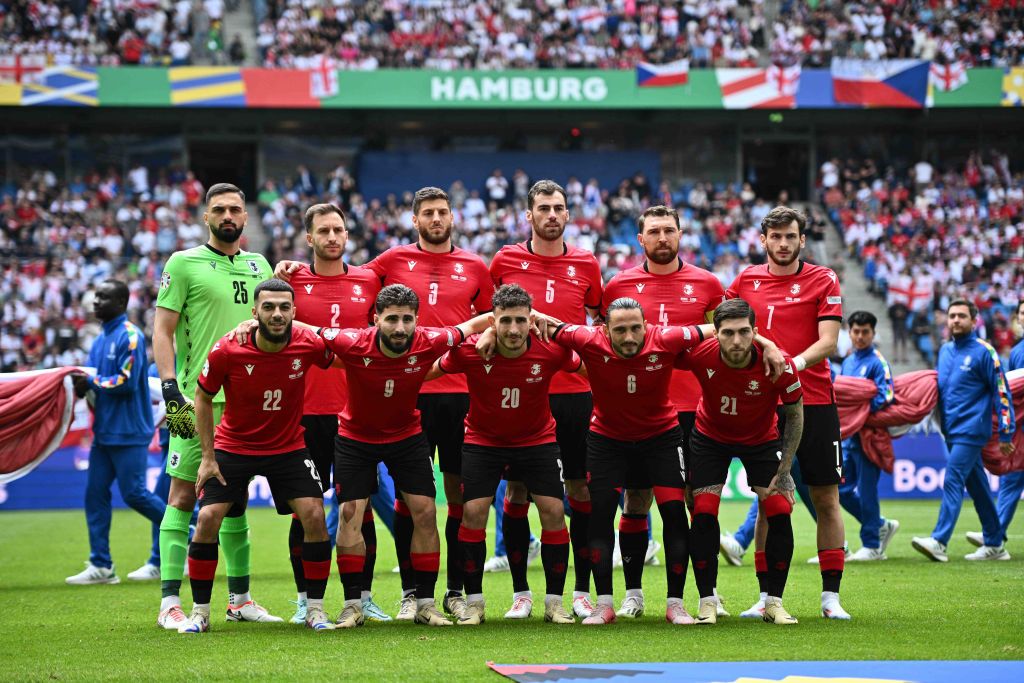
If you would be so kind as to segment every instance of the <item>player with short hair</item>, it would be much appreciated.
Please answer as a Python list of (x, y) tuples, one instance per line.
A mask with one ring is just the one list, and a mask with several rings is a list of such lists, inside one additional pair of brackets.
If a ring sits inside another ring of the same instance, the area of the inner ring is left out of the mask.
[[(207, 192), (204, 219), (211, 234), (206, 244), (172, 254), (165, 265), (157, 298), (153, 337), (154, 354), (160, 375), (171, 437), (166, 470), (173, 477), (160, 532), (162, 602), (157, 623), (167, 629), (177, 630), (186, 618), (181, 608), (179, 593), (187, 553), (189, 526), (196, 500), (194, 484), (202, 455), (201, 442), (196, 438), (193, 403), (185, 397), (195, 395), (198, 373), (213, 344), (237, 324), (252, 315), (252, 290), (271, 275), (270, 265), (261, 254), (241, 251), (239, 241), (247, 220), (244, 192), (230, 183), (216, 183)], [(225, 552), (229, 592), (228, 621), (282, 621), (254, 602), (249, 594), (250, 555), (249, 526), (243, 508), (234, 509), (220, 527), (220, 542)], [(218, 423), (224, 410), (224, 396), (222, 392), (213, 397), (213, 423)]]
[[(301, 422), (307, 373), (310, 367), (328, 368), (335, 359), (323, 340), (307, 329), (293, 327), (294, 291), (287, 283), (272, 278), (255, 286), (253, 313), (259, 328), (241, 344), (230, 334), (220, 339), (211, 349), (199, 377), (195, 403), (197, 428), (203, 452), (194, 488), (201, 505), (197, 527), (189, 548), (189, 572), (194, 604), (190, 617), (178, 630), (182, 633), (202, 633), (209, 629), (210, 600), (218, 559), (217, 533), (226, 515), (234, 508), (246, 508), (248, 501), (248, 484), (255, 475), (267, 477), (279, 514), (297, 514), (303, 526), (302, 558), (308, 597), (306, 626), (314, 630), (334, 629), (322, 606), (330, 570), (331, 549), (324, 517), (322, 479), (304, 443)], [(220, 424), (214, 425), (214, 397), (222, 393), (228, 399)]]
[[(565, 189), (553, 181), (540, 179), (528, 192), (526, 217), (532, 228), (531, 238), (522, 243), (502, 247), (491, 262), (490, 273), (495, 285), (518, 284), (531, 295), (535, 310), (571, 324), (584, 325), (588, 316), (598, 318), (603, 283), (600, 268), (592, 253), (566, 244), (563, 236), (569, 216)], [(560, 373), (552, 380), (550, 402), (556, 425), (556, 437), (562, 457), (566, 491), (570, 508), (570, 531), (575, 573), (573, 610), (577, 616), (588, 617), (593, 607), (590, 598), (590, 563), (587, 549), (591, 502), (586, 476), (587, 434), (593, 407), (589, 383), (580, 375)], [(530, 533), (526, 512), (528, 503), (525, 489), (520, 482), (510, 482), (506, 492), (507, 508), (503, 523), (510, 568), (514, 581), (525, 582)]]
[[(649, 324), (668, 325), (698, 325), (709, 322), (717, 305), (723, 301), (725, 292), (718, 278), (708, 271), (683, 261), (678, 255), (681, 233), (678, 213), (668, 206), (656, 205), (645, 210), (639, 218), (637, 239), (644, 251), (645, 261), (639, 265), (618, 273), (604, 286), (603, 309), (618, 297), (631, 297), (641, 304)], [(619, 544), (627, 593), (617, 616), (634, 618), (642, 616), (644, 608), (642, 585), (645, 555), (648, 550), (648, 514), (653, 498), (651, 491), (626, 490), (619, 528)], [(684, 454), (689, 469), (689, 443), (700, 393), (700, 386), (692, 372), (676, 368), (669, 388), (670, 396), (676, 408), (681, 431)], [(720, 616), (728, 615), (719, 603)], [(688, 504), (692, 505), (692, 495), (688, 493)]]
[[(850, 615), (840, 605), (839, 592), (845, 561), (845, 531), (839, 502), (838, 485), (842, 479), (842, 456), (839, 420), (827, 357), (835, 351), (842, 320), (842, 298), (837, 276), (831, 269), (801, 261), (800, 254), (805, 245), (807, 220), (801, 211), (778, 205), (762, 219), (760, 241), (767, 254), (767, 262), (742, 271), (727, 290), (727, 298), (741, 298), (748, 302), (763, 325), (759, 328), (760, 334), (772, 340), (785, 352), (791, 355), (801, 377), (804, 393), (804, 428), (792, 473), (802, 497), (810, 500), (816, 513), (818, 557), (822, 579), (821, 607), (823, 616), (834, 619), (849, 619)], [(757, 521), (755, 567), (762, 586), (759, 600), (740, 616), (762, 617), (767, 592), (764, 544), (767, 531), (764, 508), (760, 508)], [(780, 430), (785, 431), (785, 413), (780, 413)], [(805, 484), (809, 491), (805, 498), (801, 486)]]
[[(368, 269), (347, 264), (343, 259), (348, 236), (346, 216), (340, 208), (329, 202), (309, 206), (303, 216), (307, 245), (312, 249), (313, 257), (309, 265), (302, 264), (291, 276), (290, 283), (295, 289), (296, 320), (317, 327), (359, 328), (371, 325), (374, 302), (381, 287), (379, 278)], [(313, 365), (308, 372), (302, 421), (306, 445), (327, 489), (331, 484), (331, 472), (334, 460), (334, 440), (338, 430), (338, 415), (344, 409), (347, 387), (344, 370), (340, 368), (321, 369)], [(367, 550), (362, 598), (364, 615), (371, 620), (387, 621), (391, 619), (373, 600), (370, 592), (376, 555), (376, 529), (372, 509), (366, 509), (362, 528)], [(290, 557), (298, 595), (296, 614), (290, 619), (294, 623), (304, 623), (307, 601), (301, 554), (303, 531), (300, 520), (293, 518), (288, 538)]]
[[(883, 519), (880, 515), (878, 488), (880, 468), (865, 456), (858, 434), (843, 441), (844, 461), (844, 481), (839, 487), (840, 501), (843, 507), (860, 522), (862, 548), (848, 557), (846, 561), (875, 561), (887, 559), (885, 551), (893, 536), (899, 528), (899, 521), (892, 519)], [(848, 319), (849, 330), (853, 351), (843, 360), (839, 375), (869, 379), (875, 383), (877, 392), (870, 404), (870, 412), (875, 412), (890, 404), (894, 397), (893, 379), (889, 364), (874, 342), (877, 317), (868, 311), (856, 311)]]
[(417, 327), (420, 302), (413, 289), (396, 283), (382, 288), (375, 301), (374, 327), (358, 329), (321, 328), (320, 335), (344, 363), (349, 391), (335, 441), (335, 492), (342, 504), (337, 543), (337, 560), (345, 595), (345, 605), (337, 621), (339, 628), (362, 625), (361, 588), (366, 549), (361, 529), (368, 498), (377, 490), (377, 463), (383, 460), (409, 508), (414, 527), (410, 557), (416, 580), (416, 622), (436, 626), (453, 625), (435, 608), (434, 593), (440, 558), (436, 521), (435, 490), (430, 453), (416, 406), (417, 396), (434, 361), (473, 333), (481, 331), (488, 325), (486, 314), (452, 327)]
[[(436, 362), (437, 372), (465, 374), (471, 397), (463, 455), (464, 514), (459, 533), (468, 604), (458, 625), (479, 625), (484, 619), (483, 575), (487, 518), (497, 487), (505, 470), (517, 481), (524, 482), (538, 510), (542, 523), (541, 552), (546, 581), (544, 621), (562, 624), (575, 623), (564, 607), (562, 598), (569, 556), (569, 535), (564, 523), (562, 467), (548, 398), (550, 381), (557, 371), (577, 372), (583, 365), (575, 353), (531, 334), (531, 296), (518, 285), (503, 285), (493, 294), (491, 324), (496, 333), (496, 354), (486, 361), (476, 352), (474, 336)], [(514, 608), (505, 617), (524, 618), (532, 609), (532, 595), (528, 584), (514, 583)]]
[[(743, 299), (731, 299), (718, 306), (713, 316), (715, 335), (677, 359), (676, 366), (690, 369), (699, 380), (702, 392), (690, 441), (690, 484), (694, 494), (694, 513), (691, 534), (691, 553), (700, 600), (696, 624), (716, 624), (718, 600), (714, 594), (718, 570), (719, 504), (733, 456), (741, 459), (750, 485), (766, 513), (769, 527), (765, 547), (767, 563), (765, 622), (784, 625), (798, 623), (781, 605), (794, 545), (791, 517), (795, 486), (790, 471), (803, 429), (802, 386), (793, 361), (787, 357), (785, 370), (775, 381), (766, 381), (759, 361), (762, 351), (755, 342), (755, 313)], [(781, 400), (787, 418), (780, 443), (775, 410)]]

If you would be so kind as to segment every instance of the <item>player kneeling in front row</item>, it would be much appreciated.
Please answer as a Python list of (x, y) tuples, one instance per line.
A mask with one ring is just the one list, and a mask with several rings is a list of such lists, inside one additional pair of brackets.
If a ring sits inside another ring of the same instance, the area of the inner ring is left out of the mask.
[[(766, 513), (768, 526), (765, 554), (768, 566), (757, 569), (762, 591), (767, 594), (763, 621), (776, 624), (797, 624), (781, 605), (794, 544), (791, 516), (795, 485), (789, 472), (803, 431), (802, 387), (794, 363), (787, 356), (785, 370), (776, 381), (766, 381), (759, 361), (763, 351), (755, 344), (755, 314), (747, 302), (739, 298), (720, 303), (714, 314), (715, 336), (678, 359), (676, 366), (693, 371), (703, 391), (697, 408), (695, 428), (690, 440), (691, 464), (690, 482), (694, 493), (694, 514), (691, 535), (691, 554), (700, 601), (696, 624), (716, 624), (717, 600), (714, 594), (718, 571), (719, 527), (718, 516), (720, 497), (733, 456), (741, 458), (749, 483)], [(786, 417), (781, 445), (778, 439), (776, 406), (781, 398)]]
[[(476, 352), (476, 335), (440, 359), (431, 373), (465, 373), (470, 397), (462, 462), (464, 512), (458, 535), (468, 603), (458, 625), (478, 625), (484, 621), (485, 604), (482, 589), (487, 518), (496, 489), (506, 468), (511, 479), (524, 482), (539, 512), (542, 527), (541, 554), (546, 581), (544, 621), (569, 625), (575, 621), (562, 604), (569, 554), (569, 534), (564, 522), (562, 466), (548, 396), (551, 380), (558, 371), (577, 372), (583, 365), (577, 354), (532, 335), (531, 296), (519, 285), (504, 285), (493, 295), (491, 323), (496, 333), (496, 354), (486, 361)], [(529, 585), (515, 587), (513, 608), (505, 618), (528, 618), (533, 603)]]
[[(296, 514), (304, 530), (302, 557), (308, 600), (306, 626), (318, 630), (334, 628), (323, 611), (323, 598), (330, 571), (331, 550), (324, 515), (321, 478), (306, 449), (301, 425), (306, 370), (315, 365), (326, 369), (335, 359), (322, 340), (309, 330), (291, 327), (295, 311), (293, 289), (285, 282), (272, 279), (259, 284), (254, 291), (254, 312), (259, 328), (242, 344), (231, 333), (213, 346), (198, 380), (195, 408), (202, 455), (195, 489), (201, 503), (197, 527), (189, 547), (188, 562), (194, 605), (190, 618), (178, 629), (182, 633), (201, 633), (209, 629), (210, 599), (218, 558), (218, 532), (225, 516), (244, 514), (248, 498), (248, 483), (254, 475), (266, 476), (280, 514)], [(212, 399), (223, 386), (227, 407), (215, 431)]]

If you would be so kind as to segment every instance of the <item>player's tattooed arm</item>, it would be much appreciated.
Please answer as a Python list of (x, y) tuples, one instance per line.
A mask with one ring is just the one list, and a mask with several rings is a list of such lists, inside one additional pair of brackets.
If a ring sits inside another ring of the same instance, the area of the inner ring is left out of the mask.
[(769, 485), (768, 495), (781, 494), (792, 504), (795, 502), (794, 493), (796, 486), (791, 474), (791, 470), (796, 451), (802, 438), (803, 428), (803, 405), (802, 399), (784, 406), (786, 421), (782, 442), (782, 456), (777, 473)]
[(201, 388), (197, 388), (195, 405), (197, 426), (201, 446), (202, 458), (198, 471), (195, 487), (197, 498), (201, 493), (206, 482), (213, 478), (217, 479), (226, 486), (226, 482), (219, 469), (214, 452), (214, 421), (212, 401), (213, 397)]
[(291, 278), (294, 273), (305, 264), (301, 262), (288, 260), (281, 260), (275, 267), (273, 276), (286, 282), (290, 281)]

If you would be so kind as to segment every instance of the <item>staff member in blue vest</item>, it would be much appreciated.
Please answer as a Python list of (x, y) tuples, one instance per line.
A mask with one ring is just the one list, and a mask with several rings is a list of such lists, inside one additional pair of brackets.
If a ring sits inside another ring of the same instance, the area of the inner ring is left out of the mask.
[(983, 527), (983, 545), (976, 551), (965, 556), (967, 560), (1007, 560), (1009, 555), (1002, 545), (1002, 531), (986, 475), (982, 466), (981, 451), (993, 434), (993, 413), (997, 417), (1000, 446), (1004, 454), (1012, 454), (1014, 447), (1011, 439), (1016, 427), (1011, 394), (997, 353), (991, 345), (977, 337), (975, 330), (977, 307), (971, 302), (959, 298), (950, 303), (947, 312), (947, 323), (952, 339), (940, 348), (938, 364), (938, 383), (942, 430), (949, 452), (938, 522), (930, 537), (914, 537), (911, 542), (914, 548), (933, 561), (948, 562), (947, 547), (961, 509), (965, 484), (972, 499)]
[[(844, 481), (839, 487), (840, 501), (844, 508), (860, 521), (862, 548), (848, 557), (847, 561), (871, 561), (887, 559), (885, 553), (888, 543), (899, 528), (899, 521), (891, 519), (882, 520), (878, 495), (879, 467), (866, 457), (858, 435), (853, 435), (842, 443), (844, 457)], [(870, 412), (874, 413), (890, 404), (894, 397), (893, 379), (889, 364), (874, 343), (877, 317), (868, 311), (856, 311), (848, 319), (853, 352), (844, 359), (839, 375), (869, 379), (875, 383), (877, 391), (870, 404)]]
[(73, 380), (77, 397), (84, 397), (91, 391), (94, 398), (94, 438), (90, 453), (85, 505), (91, 551), (86, 569), (66, 579), (66, 583), (77, 585), (119, 583), (110, 554), (109, 535), (111, 520), (111, 485), (116, 478), (122, 498), (128, 505), (153, 522), (159, 523), (164, 513), (164, 503), (146, 488), (145, 481), (148, 445), (154, 431), (146, 367), (147, 360), (144, 335), (125, 315), (130, 292), (124, 282), (108, 279), (96, 289), (93, 314), (102, 322), (102, 331), (90, 349), (89, 364), (97, 370), (96, 376), (76, 375)]
[[(1012, 520), (1024, 488), (1024, 471), (1014, 471), (1001, 476), (999, 482), (999, 488), (996, 506), (1002, 532), (1002, 541), (1006, 542), (1008, 528)], [(1024, 337), (1012, 348), (1009, 359), (1008, 372), (1024, 368)], [(985, 544), (982, 532), (967, 532), (966, 537), (968, 541), (979, 548)], [(1020, 301), (1017, 306), (1016, 315), (1018, 324), (1024, 329), (1024, 301)]]

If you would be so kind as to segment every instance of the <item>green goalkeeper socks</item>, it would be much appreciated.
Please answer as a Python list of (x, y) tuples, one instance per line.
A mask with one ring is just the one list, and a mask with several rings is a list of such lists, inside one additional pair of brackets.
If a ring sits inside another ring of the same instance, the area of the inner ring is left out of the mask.
[(235, 593), (244, 593), (248, 591), (251, 546), (249, 538), (249, 527), (247, 516), (245, 514), (237, 517), (224, 517), (219, 534), (220, 547), (224, 557), (230, 592)]
[(167, 505), (160, 527), (159, 540), (161, 559), (160, 567), (162, 594), (166, 597), (179, 594), (185, 564), (187, 556), (189, 525), (193, 510), (185, 511)]

